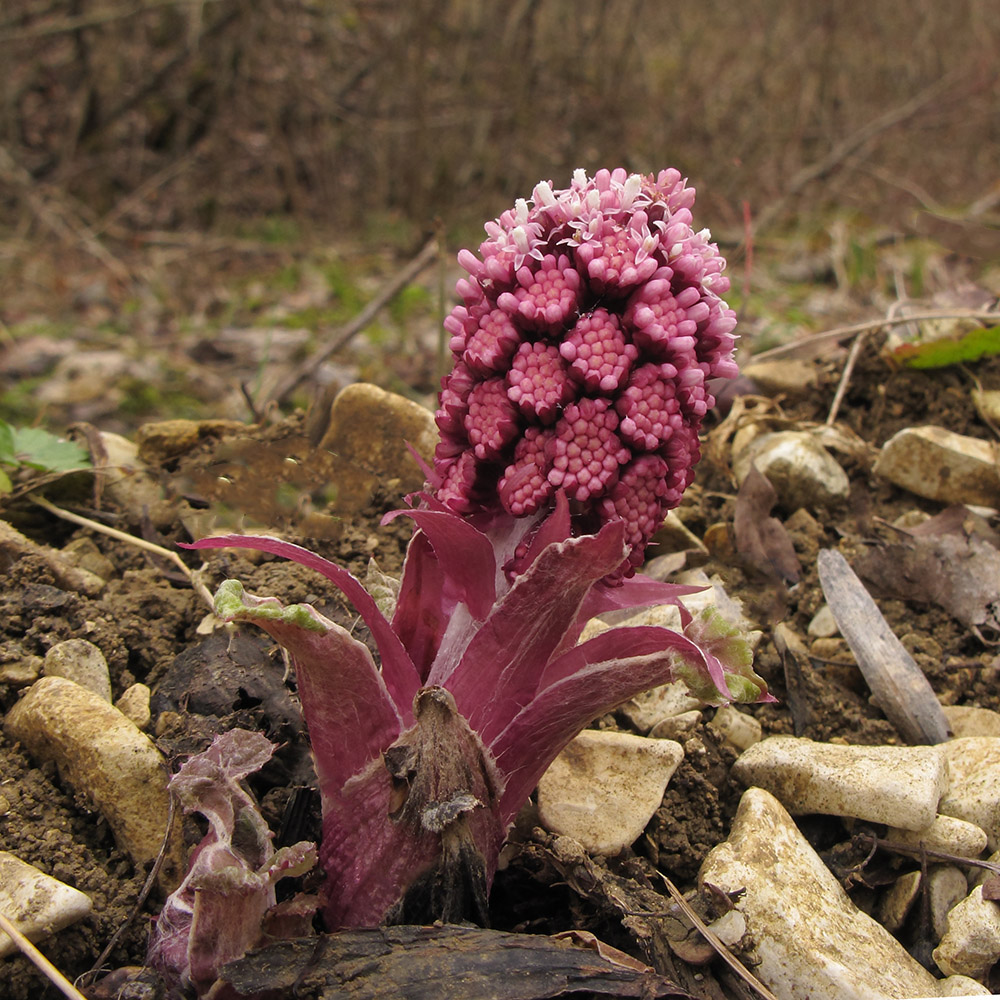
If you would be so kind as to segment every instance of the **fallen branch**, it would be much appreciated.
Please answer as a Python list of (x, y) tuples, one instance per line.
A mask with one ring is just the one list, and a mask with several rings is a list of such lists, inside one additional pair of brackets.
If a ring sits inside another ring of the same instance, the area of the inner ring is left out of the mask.
[(396, 274), (362, 310), (356, 317), (337, 331), (332, 339), (316, 353), (302, 362), (272, 391), (268, 400), (262, 401), (262, 405), (270, 401), (281, 402), (324, 361), (341, 349), (373, 320), (376, 315), (405, 287), (438, 258), (439, 246), (437, 239), (432, 238), (410, 262)]

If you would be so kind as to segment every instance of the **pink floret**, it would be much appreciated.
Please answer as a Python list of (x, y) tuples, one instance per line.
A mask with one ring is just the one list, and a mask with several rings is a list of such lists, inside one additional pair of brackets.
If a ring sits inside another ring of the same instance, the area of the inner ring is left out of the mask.
[(594, 393), (613, 394), (620, 388), (639, 352), (632, 343), (627, 342), (618, 317), (599, 307), (578, 321), (560, 346), (559, 351), (569, 364), (571, 376), (582, 384), (585, 391)]
[(526, 416), (545, 424), (554, 422), (562, 411), (562, 407), (575, 396), (575, 388), (569, 376), (568, 367), (556, 346), (541, 342), (529, 343), (522, 343), (514, 357), (510, 370), (507, 375), (508, 397)]
[(547, 452), (551, 449), (554, 436), (552, 431), (530, 426), (515, 448), (514, 460), (506, 469), (499, 482), (499, 497), (504, 508), (515, 517), (530, 515), (549, 502), (554, 492), (554, 488), (547, 478), (551, 461)]
[(508, 315), (502, 309), (493, 309), (479, 317), (474, 331), (466, 338), (462, 358), (472, 371), (484, 376), (488, 376), (506, 369), (511, 358), (521, 342), (521, 336)]
[(552, 467), (548, 474), (548, 480), (554, 487), (564, 489), (570, 499), (582, 501), (602, 494), (617, 478), (619, 466), (630, 458), (630, 453), (615, 432), (619, 419), (609, 400), (585, 397), (580, 402), (569, 405), (555, 428), (555, 438), (552, 445)]
[(669, 439), (683, 422), (681, 402), (677, 397), (676, 370), (670, 365), (659, 365), (650, 363), (642, 366), (634, 371), (628, 385), (614, 404), (621, 420), (618, 432), (622, 438), (635, 448), (646, 451), (654, 451)]
[(513, 291), (500, 294), (497, 301), (498, 306), (517, 319), (525, 329), (545, 333), (556, 333), (578, 309), (581, 292), (581, 276), (564, 253), (559, 256), (549, 254), (544, 257), (536, 271), (524, 265), (516, 273), (518, 285)]
[(520, 429), (516, 410), (508, 397), (505, 383), (502, 377), (494, 377), (475, 385), (469, 395), (467, 413), (464, 420), (465, 428), (476, 457), (484, 461), (496, 458), (511, 441), (518, 436)]

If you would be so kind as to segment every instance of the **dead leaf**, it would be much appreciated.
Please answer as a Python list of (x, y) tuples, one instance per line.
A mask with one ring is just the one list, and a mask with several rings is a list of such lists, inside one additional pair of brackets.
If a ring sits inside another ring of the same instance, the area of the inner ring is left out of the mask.
[(391, 996), (419, 1000), (539, 1000), (583, 993), (596, 997), (628, 998), (691, 997), (660, 974), (606, 959), (596, 950), (540, 935), (517, 934), (456, 925), (402, 926), (348, 930), (313, 938), (277, 942), (224, 966), (222, 981), (230, 985), (238, 996), (249, 998), (268, 992), (290, 998), (317, 1000), (379, 1000)]
[(769, 480), (752, 465), (739, 491), (735, 504), (734, 527), (737, 552), (754, 568), (771, 578), (778, 578), (794, 584), (800, 579), (801, 568), (790, 537), (780, 521), (769, 516), (776, 502), (776, 493)]
[(937, 604), (962, 623), (976, 631), (985, 630), (995, 639), (1000, 635), (1000, 553), (996, 546), (996, 534), (985, 521), (964, 507), (952, 507), (909, 532), (905, 541), (882, 545), (861, 554), (855, 561), (858, 573), (886, 595), (910, 601)]
[(842, 554), (831, 548), (819, 551), (817, 562), (822, 589), (839, 628), (846, 640), (872, 693), (873, 699), (909, 744), (937, 744), (949, 739), (949, 727), (938, 700), (927, 678), (890, 628), (875, 603)]

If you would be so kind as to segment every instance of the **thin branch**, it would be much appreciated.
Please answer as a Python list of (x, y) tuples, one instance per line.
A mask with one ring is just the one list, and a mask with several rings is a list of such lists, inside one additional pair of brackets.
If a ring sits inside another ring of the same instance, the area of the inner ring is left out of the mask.
[(59, 971), (18, 929), (4, 914), (0, 911), (0, 929), (8, 935), (20, 951), (70, 1000), (86, 1000), (85, 996), (76, 989)]
[(37, 494), (29, 494), (28, 499), (52, 514), (63, 519), (132, 545), (158, 555), (171, 561), (182, 571), (193, 589), (208, 605), (214, 612), (214, 599), (196, 572), (191, 570), (176, 553), (161, 546), (100, 523), (96, 521), (60, 508)]
[(914, 313), (904, 316), (886, 317), (843, 326), (807, 336), (751, 356), (753, 361), (772, 360), (790, 355), (794, 356), (802, 349), (808, 347), (818, 347), (845, 339), (860, 333), (886, 327), (933, 320), (948, 319), (970, 319), (1000, 322), (1000, 312), (993, 310), (934, 310), (921, 313)]
[(432, 237), (410, 262), (388, 281), (375, 297), (368, 303), (356, 317), (337, 331), (331, 341), (313, 355), (302, 362), (272, 391), (268, 400), (280, 403), (323, 362), (342, 348), (369, 324), (383, 307), (438, 258), (439, 246), (437, 239)]
[(848, 386), (858, 357), (868, 335), (868, 331), (863, 331), (855, 337), (850, 350), (829, 412), (826, 421), (826, 426), (832, 426), (835, 421)]

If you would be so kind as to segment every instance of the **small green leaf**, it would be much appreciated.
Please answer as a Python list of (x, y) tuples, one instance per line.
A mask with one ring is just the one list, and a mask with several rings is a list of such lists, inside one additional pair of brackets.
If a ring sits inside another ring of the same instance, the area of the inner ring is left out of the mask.
[(0, 496), (10, 492), (13, 487), (13, 485), (10, 479), (4, 471), (0, 468)]
[(939, 368), (963, 362), (971, 362), (985, 356), (1000, 354), (1000, 326), (969, 330), (957, 336), (951, 336), (911, 343), (900, 344), (890, 354), (891, 360), (904, 366), (919, 369)]
[(14, 448), (14, 431), (12, 427), (5, 422), (0, 421), (0, 463), (17, 464), (17, 460)]
[(89, 457), (84, 449), (76, 443), (65, 440), (39, 428), (15, 428), (13, 432), (13, 449), (15, 460), (21, 464), (43, 471), (64, 472), (82, 469), (90, 467)]

